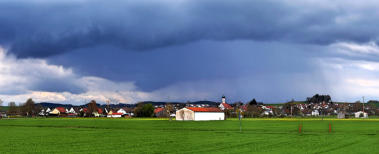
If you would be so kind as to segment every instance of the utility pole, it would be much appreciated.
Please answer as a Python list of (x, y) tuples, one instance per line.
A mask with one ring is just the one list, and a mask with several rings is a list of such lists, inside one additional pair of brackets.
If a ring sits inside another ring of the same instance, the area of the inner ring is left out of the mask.
[(241, 111), (242, 110), (238, 109), (239, 113), (239, 120), (240, 128), (240, 132), (242, 132), (242, 128), (241, 119)]
[(362, 97), (363, 101), (363, 110), (362, 108), (363, 112), (365, 112), (364, 109), (365, 99), (364, 101), (364, 96)]
[(238, 116), (239, 120), (240, 132), (242, 132), (242, 128), (241, 119), (241, 114), (240, 103), (238, 102), (237, 106)]
[(291, 104), (291, 117), (293, 117), (293, 106)]

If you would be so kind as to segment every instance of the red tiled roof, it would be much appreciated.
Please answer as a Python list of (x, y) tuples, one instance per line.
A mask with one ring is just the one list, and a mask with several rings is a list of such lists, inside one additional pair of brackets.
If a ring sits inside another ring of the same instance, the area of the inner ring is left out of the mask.
[(218, 108), (213, 108), (215, 107), (208, 108), (194, 107), (188, 107), (187, 109), (191, 110), (195, 112), (224, 112)]
[(63, 107), (57, 107), (56, 109), (61, 113), (66, 113), (66, 109)]
[(164, 108), (157, 108), (153, 110), (155, 111), (154, 112), (155, 114), (160, 112), (164, 110)]
[(224, 107), (224, 108), (228, 109), (232, 109), (233, 107), (226, 103), (222, 103), (222, 104)]
[(99, 114), (103, 114), (103, 110), (100, 108), (98, 108), (98, 112)]
[(124, 115), (121, 113), (112, 113), (112, 115)]

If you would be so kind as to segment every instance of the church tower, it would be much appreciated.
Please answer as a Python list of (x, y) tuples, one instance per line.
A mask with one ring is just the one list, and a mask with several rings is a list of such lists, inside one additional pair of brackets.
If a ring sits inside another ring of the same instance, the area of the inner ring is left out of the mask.
[(226, 103), (226, 98), (223, 94), (222, 99), (222, 103)]

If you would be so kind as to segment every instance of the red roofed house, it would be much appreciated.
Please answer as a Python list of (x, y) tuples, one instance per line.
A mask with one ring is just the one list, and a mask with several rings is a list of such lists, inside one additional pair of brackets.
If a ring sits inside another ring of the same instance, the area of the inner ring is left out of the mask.
[(110, 112), (109, 112), (107, 116), (109, 118), (121, 118), (123, 114), (124, 113)]
[(154, 111), (154, 115), (157, 117), (168, 117), (167, 114), (166, 110), (164, 108), (158, 107), (160, 108), (155, 108)]
[(62, 116), (66, 115), (66, 109), (63, 107), (56, 107), (53, 111), (49, 112), (49, 115)]
[(220, 109), (223, 110), (228, 109), (226, 110), (231, 110), (234, 108), (232, 106), (226, 103), (226, 97), (224, 96), (222, 96), (222, 101), (220, 105), (219, 106)]
[(193, 120), (198, 121), (217, 120), (225, 120), (225, 115), (223, 111), (218, 108), (213, 108), (215, 107), (209, 108), (193, 107), (189, 107), (187, 108), (183, 108), (177, 111), (176, 112), (176, 120)]
[(93, 114), (95, 117), (99, 117), (102, 116), (103, 112), (104, 111), (100, 108), (98, 108), (97, 111), (94, 111)]

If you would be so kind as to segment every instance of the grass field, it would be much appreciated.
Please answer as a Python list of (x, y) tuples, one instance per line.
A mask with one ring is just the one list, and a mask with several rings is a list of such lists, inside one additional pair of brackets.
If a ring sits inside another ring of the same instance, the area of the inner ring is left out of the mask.
[[(239, 131), (239, 120), (198, 122), (188, 121), (190, 122), (145, 119), (90, 119), (80, 118), (76, 119), (52, 118), (45, 119), (6, 119), (0, 120), (0, 153), (292, 153), (379, 153), (379, 137), (378, 133), (379, 127), (379, 120), (372, 119), (360, 120), (343, 120), (293, 119), (246, 119), (242, 121), (242, 132)], [(298, 132), (299, 123), (303, 125), (303, 133)], [(332, 132), (329, 134), (329, 124), (332, 124)]]

